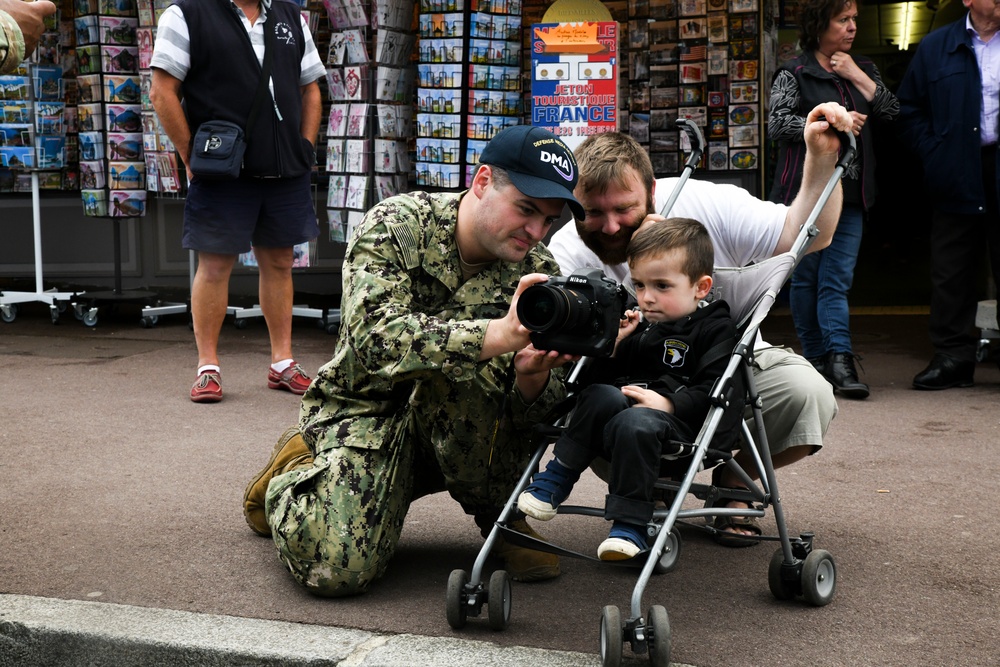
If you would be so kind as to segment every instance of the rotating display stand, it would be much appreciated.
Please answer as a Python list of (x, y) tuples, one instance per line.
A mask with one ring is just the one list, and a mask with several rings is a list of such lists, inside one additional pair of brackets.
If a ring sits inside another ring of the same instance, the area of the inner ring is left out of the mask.
[(32, 62), (24, 61), (13, 76), (5, 76), (0, 92), (0, 167), (29, 176), (32, 201), (35, 291), (0, 291), (0, 319), (9, 323), (16, 319), (19, 303), (40, 302), (49, 304), (53, 324), (57, 323), (64, 304), (77, 297), (77, 293), (43, 289), (43, 270), (40, 201), (40, 168), (50, 172), (65, 166), (67, 125), (64, 121), (64, 81), (62, 68), (48, 63), (39, 63), (36, 57)]
[[(317, 325), (328, 333), (333, 334), (338, 331), (341, 318), (341, 309), (321, 309), (300, 305), (292, 305), (292, 316), (312, 318), (317, 320)], [(264, 317), (259, 304), (247, 308), (229, 306), (226, 313), (233, 315), (235, 326), (239, 329), (246, 328), (247, 318)]]
[(157, 293), (146, 290), (134, 289), (126, 290), (122, 288), (121, 226), (122, 218), (111, 218), (114, 236), (114, 289), (102, 291), (86, 292), (86, 302), (74, 301), (72, 304), (75, 316), (87, 326), (95, 326), (98, 321), (98, 306), (102, 303), (109, 303), (113, 305), (125, 302), (132, 303), (136, 302), (150, 304), (156, 301)]
[(139, 289), (124, 290), (122, 286), (121, 224), (123, 219), (140, 220), (146, 213), (146, 187), (147, 173), (142, 132), (142, 101), (147, 92), (139, 75), (138, 16), (136, 2), (102, 2), (78, 4), (75, 25), (78, 72), (77, 80), (79, 93), (81, 197), (85, 216), (108, 219), (112, 225), (114, 240), (114, 281), (112, 290), (88, 292), (86, 302), (73, 303), (75, 314), (89, 327), (97, 324), (99, 303), (139, 302), (150, 305), (156, 301), (155, 292)]
[(53, 325), (58, 323), (60, 312), (60, 302), (70, 302), (78, 297), (80, 293), (71, 292), (43, 291), (41, 231), (39, 188), (38, 172), (31, 172), (32, 207), (34, 244), (35, 292), (4, 291), (0, 292), (0, 319), (5, 322), (10, 323), (16, 319), (17, 313), (17, 304), (31, 302), (41, 302), (49, 305)]
[[(159, 317), (163, 315), (179, 314), (190, 313), (191, 309), (190, 298), (184, 303), (164, 303), (153, 306), (146, 305), (142, 310), (142, 316), (140, 322), (143, 328), (150, 328), (158, 323)], [(189, 249), (189, 294), (193, 286), (195, 270), (195, 252)]]

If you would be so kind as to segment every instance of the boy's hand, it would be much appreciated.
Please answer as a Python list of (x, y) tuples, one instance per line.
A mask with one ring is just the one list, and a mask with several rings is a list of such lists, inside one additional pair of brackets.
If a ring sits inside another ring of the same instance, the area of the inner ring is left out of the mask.
[(640, 312), (636, 309), (632, 309), (624, 312), (624, 317), (620, 320), (618, 333), (616, 338), (615, 349), (610, 356), (614, 357), (619, 343), (634, 332), (641, 320)]
[(625, 312), (624, 316), (620, 321), (620, 328), (616, 340), (619, 342), (634, 332), (641, 320), (641, 315), (639, 309), (632, 309)]
[(636, 402), (633, 407), (656, 409), (668, 413), (673, 413), (674, 407), (671, 400), (654, 391), (634, 385), (626, 385), (621, 388), (621, 392), (628, 398)]

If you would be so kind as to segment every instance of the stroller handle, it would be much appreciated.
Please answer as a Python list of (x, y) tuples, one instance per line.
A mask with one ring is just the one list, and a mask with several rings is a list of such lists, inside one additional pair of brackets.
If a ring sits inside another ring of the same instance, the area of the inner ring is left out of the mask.
[(660, 212), (661, 217), (667, 217), (678, 197), (686, 182), (701, 160), (705, 147), (705, 141), (702, 131), (690, 118), (679, 118), (675, 121), (678, 128), (684, 131), (689, 137), (691, 141), (692, 151), (685, 164), (681, 176)]
[(694, 121), (688, 118), (677, 118), (676, 123), (678, 129), (682, 130), (688, 135), (692, 147), (692, 151), (685, 164), (685, 168), (689, 168), (694, 169), (700, 161), (706, 146), (704, 137), (701, 130)]
[(857, 146), (855, 137), (853, 132), (844, 132), (838, 131), (838, 135), (842, 146), (840, 159), (836, 165), (845, 171), (853, 161), (857, 152)]
[[(846, 132), (834, 129), (836, 132), (841, 143), (841, 154), (836, 166), (845, 172), (853, 161), (857, 151), (857, 145), (853, 132), (848, 131)], [(816, 120), (823, 121), (827, 121), (826, 116), (821, 116)]]
[[(809, 214), (798, 235), (790, 251), (796, 258), (796, 265), (806, 251), (812, 240), (819, 233), (815, 223), (844, 172), (853, 160), (857, 150), (855, 137), (852, 132), (845, 132), (836, 130), (842, 146), (841, 155), (836, 166), (818, 200)], [(826, 120), (822, 116), (819, 120)]]

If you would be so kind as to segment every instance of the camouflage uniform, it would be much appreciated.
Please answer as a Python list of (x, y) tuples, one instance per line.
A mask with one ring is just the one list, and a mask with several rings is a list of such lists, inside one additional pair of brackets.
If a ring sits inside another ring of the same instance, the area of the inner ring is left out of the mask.
[[(533, 450), (529, 426), (542, 420), (566, 392), (561, 380), (550, 381), (541, 396), (528, 406), (508, 383), (513, 352), (479, 362), (488, 320), (505, 316), (521, 275), (534, 272), (558, 274), (558, 266), (543, 245), (535, 248), (518, 264), (497, 261), (463, 283), (455, 237), (460, 193), (414, 193), (388, 199), (370, 210), (348, 246), (343, 275), (342, 323), (333, 359), (322, 368), (301, 402), (300, 430), (315, 458), (312, 468), (301, 468), (274, 478), (268, 488), (265, 507), (279, 555), (296, 579), (314, 593), (333, 596), (360, 593), (384, 573), (396, 546), (410, 501), (421, 496), (446, 489), (470, 514), (493, 515), (503, 506)], [(507, 389), (510, 395), (500, 428), (494, 426)]]

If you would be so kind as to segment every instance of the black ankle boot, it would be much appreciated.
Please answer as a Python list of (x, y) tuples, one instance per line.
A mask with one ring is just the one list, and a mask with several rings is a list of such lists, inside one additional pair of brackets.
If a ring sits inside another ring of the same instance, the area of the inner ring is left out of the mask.
[(846, 397), (851, 398), (864, 399), (868, 397), (870, 393), (869, 386), (859, 381), (854, 362), (855, 357), (852, 353), (844, 352), (832, 352), (827, 355), (827, 360), (824, 375), (834, 388)]
[(820, 374), (826, 375), (827, 363), (830, 355), (828, 354), (818, 357), (806, 358)]

